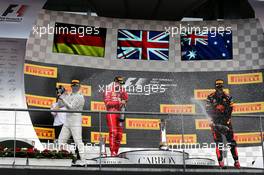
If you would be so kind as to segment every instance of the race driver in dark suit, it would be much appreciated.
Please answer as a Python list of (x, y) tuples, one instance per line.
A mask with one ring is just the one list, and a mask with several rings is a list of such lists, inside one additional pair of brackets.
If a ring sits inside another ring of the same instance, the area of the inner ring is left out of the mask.
[(224, 81), (221, 79), (219, 79), (215, 81), (215, 92), (214, 92), (207, 97), (206, 106), (206, 110), (211, 120), (211, 124), (210, 124), (213, 135), (214, 140), (216, 144), (216, 152), (219, 165), (222, 169), (224, 167), (224, 163), (222, 154), (222, 150), (219, 146), (221, 143), (223, 146), (223, 140), (222, 136), (223, 134), (226, 138), (230, 148), (230, 150), (234, 160), (234, 165), (236, 168), (240, 168), (240, 164), (238, 159), (237, 144), (234, 138), (234, 134), (232, 125), (231, 121), (231, 117), (233, 109), (233, 106), (232, 97), (228, 95), (224, 92), (223, 87)]

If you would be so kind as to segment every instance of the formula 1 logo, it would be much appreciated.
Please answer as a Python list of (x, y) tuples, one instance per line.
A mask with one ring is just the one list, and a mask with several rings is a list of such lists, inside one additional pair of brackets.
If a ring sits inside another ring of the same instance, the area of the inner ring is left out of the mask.
[(26, 5), (14, 4), (10, 4), (4, 11), (1, 15), (0, 17), (0, 21), (11, 22), (20, 22), (22, 21), (22, 17), (23, 17), (28, 6)]
[(127, 78), (127, 79), (124, 86), (127, 87), (127, 86), (136, 85), (143, 85), (144, 82), (146, 82), (146, 78), (134, 78), (131, 77)]
[(148, 79), (144, 78), (138, 78), (128, 77), (126, 81), (124, 86), (129, 95), (135, 95), (147, 95), (147, 96), (152, 94), (159, 93), (164, 93), (166, 90), (165, 86), (163, 84), (157, 83), (148, 82)]

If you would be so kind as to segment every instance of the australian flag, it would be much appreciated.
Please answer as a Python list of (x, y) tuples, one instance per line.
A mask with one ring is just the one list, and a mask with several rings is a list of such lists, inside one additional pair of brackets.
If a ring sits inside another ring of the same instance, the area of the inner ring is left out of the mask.
[(226, 32), (212, 32), (193, 34), (195, 33), (189, 34), (181, 34), (181, 50), (182, 60), (223, 60), (232, 59), (232, 32), (228, 31), (224, 31)]
[(169, 33), (161, 31), (151, 31), (131, 30), (127, 30), (119, 29), (118, 32), (118, 36), (117, 57), (119, 59), (126, 59), (147, 60), (156, 60), (167, 61), (169, 58)]

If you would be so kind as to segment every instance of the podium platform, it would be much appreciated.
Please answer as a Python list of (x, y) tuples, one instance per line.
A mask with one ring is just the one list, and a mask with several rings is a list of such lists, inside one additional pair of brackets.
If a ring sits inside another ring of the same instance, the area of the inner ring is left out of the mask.
[[(188, 153), (180, 151), (158, 150), (142, 150), (128, 151), (120, 153), (118, 157), (99, 157), (91, 160), (96, 161), (97, 164), (129, 164), (158, 165), (184, 165), (211, 166), (215, 166), (215, 161), (212, 159), (204, 158), (200, 157), (194, 158), (195, 157), (190, 158)], [(89, 162), (86, 163), (89, 164)]]
[[(0, 166), (1, 172), (6, 175), (21, 174), (56, 175), (60, 174), (69, 175), (73, 174), (84, 175), (109, 175), (113, 174), (118, 175), (122, 175), (126, 174), (130, 175), (134, 174), (141, 175), (149, 174), (154, 175), (183, 174), (184, 175), (198, 175), (202, 174), (207, 175), (238, 175), (242, 174), (253, 175), (264, 174), (264, 169), (246, 168), (236, 169), (233, 167), (227, 167), (224, 169), (220, 169), (216, 164), (215, 166), (215, 161), (207, 158), (197, 157), (199, 158), (190, 157), (189, 153), (178, 151), (148, 150), (136, 150), (134, 151), (129, 151), (120, 153), (119, 157), (101, 157), (101, 160), (99, 157), (92, 159), (86, 161), (87, 165), (80, 167), (72, 167), (28, 166), (14, 166), (10, 165)], [(186, 159), (183, 163), (183, 156)]]
[(215, 166), (215, 161), (211, 159), (205, 158), (187, 158), (189, 159), (185, 159), (185, 163), (186, 165), (190, 165), (205, 166)]
[(189, 157), (189, 154), (188, 153), (184, 153), (180, 151), (174, 151), (176, 152), (161, 150), (137, 150), (135, 151), (131, 151), (123, 152), (119, 154), (119, 157), (126, 158), (133, 164), (172, 164), (179, 165), (183, 164), (183, 158), (185, 158), (185, 159)]
[(14, 175), (18, 174), (23, 175), (36, 175), (34, 174), (43, 175), (59, 175), (57, 174), (70, 175), (74, 174), (83, 175), (125, 175), (123, 174), (130, 175), (144, 175), (148, 174), (155, 175), (173, 175), (177, 174), (186, 175), (231, 175), (229, 174), (235, 175), (239, 175), (243, 174), (250, 175), (264, 175), (264, 170), (262, 169), (248, 168), (236, 169), (229, 167), (226, 169), (220, 169), (216, 166), (209, 168), (205, 166), (186, 166), (185, 172), (182, 165), (145, 165), (141, 164), (131, 165), (117, 165), (119, 164), (112, 165), (110, 164), (106, 165), (102, 165), (101, 168), (98, 164), (96, 165), (90, 165), (86, 167), (69, 167), (31, 166), (11, 166), (13, 165), (5, 166), (0, 166), (1, 174), (8, 175)]
[(100, 163), (104, 165), (107, 164), (119, 164), (117, 165), (122, 164), (134, 164), (130, 161), (129, 160), (129, 159), (117, 157), (102, 157), (100, 161), (100, 157), (98, 158), (93, 159), (95, 160), (97, 164), (101, 164)]

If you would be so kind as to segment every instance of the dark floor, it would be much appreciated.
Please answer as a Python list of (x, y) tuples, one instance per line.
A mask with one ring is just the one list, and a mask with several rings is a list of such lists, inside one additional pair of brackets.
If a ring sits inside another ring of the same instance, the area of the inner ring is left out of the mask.
[(123, 174), (132, 175), (134, 174), (139, 175), (144, 175), (148, 174), (155, 175), (164, 175), (171, 174), (178, 175), (176, 174), (193, 175), (198, 175), (202, 174), (209, 175), (228, 175), (232, 174), (233, 175), (237, 174), (248, 175), (264, 175), (264, 169), (255, 169), (243, 168), (238, 170), (233, 168), (221, 169), (217, 167), (213, 167), (199, 166), (200, 167), (195, 166), (191, 166), (187, 167), (186, 172), (183, 171), (182, 167), (177, 166), (143, 165), (137, 166), (139, 165), (115, 165), (117, 166), (109, 165), (104, 165), (101, 169), (97, 166), (79, 167), (54, 167), (20, 166), (14, 166), (16, 167), (8, 166), (0, 166), (0, 175), (61, 175), (59, 174), (68, 175), (98, 175), (96, 174), (105, 175), (125, 175)]

